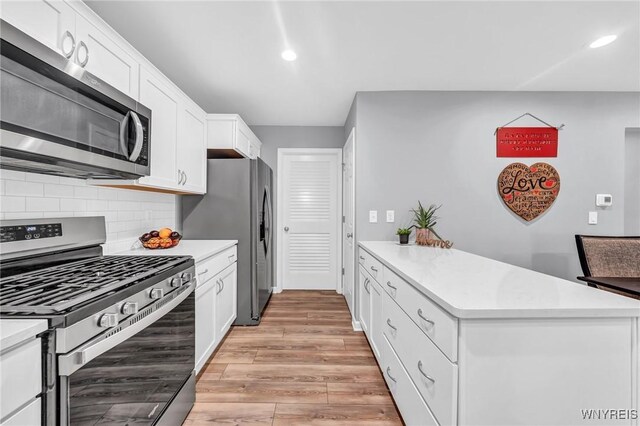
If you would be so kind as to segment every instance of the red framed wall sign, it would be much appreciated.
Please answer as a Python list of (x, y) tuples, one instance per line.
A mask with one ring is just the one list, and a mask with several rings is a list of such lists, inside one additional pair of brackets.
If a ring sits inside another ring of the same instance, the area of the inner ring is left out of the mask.
[(497, 157), (557, 157), (558, 141), (558, 129), (553, 127), (502, 127), (497, 129), (496, 138)]

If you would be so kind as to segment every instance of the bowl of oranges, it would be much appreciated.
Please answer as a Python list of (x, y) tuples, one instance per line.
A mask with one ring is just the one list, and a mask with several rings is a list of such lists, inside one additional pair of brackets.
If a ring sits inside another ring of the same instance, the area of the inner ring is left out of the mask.
[(142, 235), (139, 239), (143, 246), (148, 249), (167, 249), (178, 245), (182, 237), (179, 233), (169, 228), (162, 228), (159, 230), (153, 230)]

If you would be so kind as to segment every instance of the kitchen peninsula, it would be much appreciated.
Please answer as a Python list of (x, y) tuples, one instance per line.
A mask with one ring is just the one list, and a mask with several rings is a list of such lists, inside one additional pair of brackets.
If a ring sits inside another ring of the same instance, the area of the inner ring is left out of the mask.
[(600, 418), (599, 423), (634, 424), (638, 406), (638, 318), (640, 314), (640, 302), (575, 283), (461, 251), (413, 246), (401, 246), (393, 242), (360, 242), (359, 259), (360, 310), (357, 316), (369, 340), (403, 418), (409, 423), (415, 422), (439, 424), (579, 424), (589, 417), (598, 419), (600, 409), (618, 410), (617, 419)]

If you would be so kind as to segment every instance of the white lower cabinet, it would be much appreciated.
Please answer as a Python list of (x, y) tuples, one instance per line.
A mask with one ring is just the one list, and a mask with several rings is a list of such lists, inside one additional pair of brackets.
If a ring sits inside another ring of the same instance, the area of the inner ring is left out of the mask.
[(216, 300), (215, 317), (217, 344), (230, 328), (237, 315), (237, 264), (234, 263), (215, 277), (216, 285)]
[(445, 356), (419, 329), (389, 295), (385, 293), (382, 312), (375, 314), (383, 317), (385, 322), (384, 334), (396, 353), (397, 353), (409, 375), (413, 378), (414, 385), (428, 405), (439, 422), (443, 424), (456, 424), (457, 403), (457, 366), (449, 361)]
[(35, 426), (40, 424), (42, 415), (41, 406), (41, 400), (39, 396), (26, 406), (7, 419), (2, 422), (2, 426)]
[(196, 374), (200, 371), (217, 348), (235, 320), (237, 315), (237, 279), (236, 246), (196, 263), (196, 271), (198, 283), (195, 291), (196, 309), (195, 339), (196, 343)]
[(200, 371), (214, 350), (216, 342), (215, 313), (215, 296), (216, 286), (214, 280), (210, 280), (205, 283), (198, 286), (195, 291), (196, 307), (196, 371)]
[(358, 316), (362, 329), (368, 337), (369, 333), (369, 326), (371, 318), (371, 296), (370, 292), (371, 278), (367, 273), (362, 266), (360, 266), (359, 273), (358, 298), (358, 310), (359, 314)]
[(378, 361), (381, 368), (386, 382), (397, 406), (402, 415), (404, 422), (407, 426), (427, 426), (438, 425), (427, 405), (418, 392), (402, 364), (386, 339), (384, 337), (381, 346), (383, 362)]
[(0, 420), (11, 415), (22, 406), (36, 397), (42, 391), (42, 373), (41, 364), (42, 344), (40, 338), (33, 338), (28, 341), (2, 351), (0, 355), (0, 389), (2, 389), (2, 396), (0, 399)]
[(381, 362), (383, 341), (384, 337), (383, 332), (383, 317), (381, 314), (383, 310), (383, 294), (384, 292), (379, 284), (374, 280), (370, 286), (371, 292), (371, 308), (370, 337), (371, 346), (375, 356), (379, 363)]

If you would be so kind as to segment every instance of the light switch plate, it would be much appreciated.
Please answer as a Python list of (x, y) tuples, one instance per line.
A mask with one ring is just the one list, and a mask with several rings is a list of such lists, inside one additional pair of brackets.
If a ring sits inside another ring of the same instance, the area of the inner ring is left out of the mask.
[(372, 223), (377, 223), (377, 210), (370, 210), (369, 213), (369, 222)]
[(598, 212), (596, 211), (590, 211), (588, 215), (588, 224), (592, 225), (596, 225), (598, 222)]
[(386, 222), (389, 223), (393, 223), (395, 220), (395, 215), (394, 210), (387, 210), (386, 213)]

